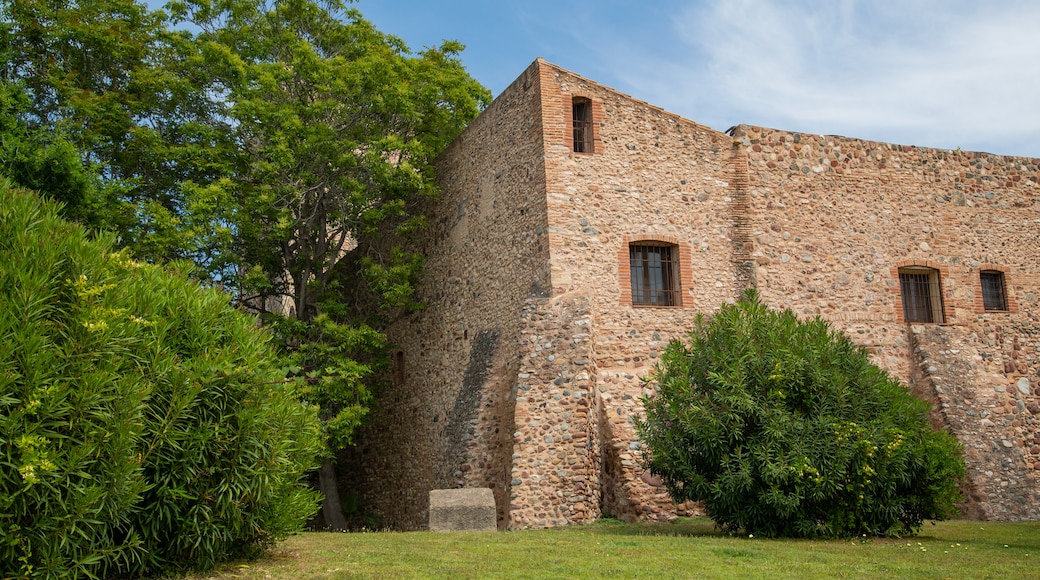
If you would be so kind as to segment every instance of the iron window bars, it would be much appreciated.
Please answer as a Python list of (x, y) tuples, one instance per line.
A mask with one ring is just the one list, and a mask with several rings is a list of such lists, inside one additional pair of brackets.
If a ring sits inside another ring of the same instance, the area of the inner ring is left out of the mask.
[(980, 271), (980, 279), (984, 309), (988, 311), (1003, 311), (1008, 309), (1007, 306), (1005, 282), (1003, 272), (997, 271)]
[(584, 98), (575, 98), (572, 102), (573, 134), (573, 151), (580, 153), (593, 153), (592, 112), (591, 101)]
[(944, 322), (941, 292), (938, 271), (930, 268), (919, 267), (900, 269), (899, 274), (900, 289), (902, 298), (904, 321), (909, 322), (938, 323)]
[(639, 306), (679, 306), (679, 299), (677, 253), (674, 246), (658, 245), (630, 245), (630, 267), (632, 298), (632, 304)]

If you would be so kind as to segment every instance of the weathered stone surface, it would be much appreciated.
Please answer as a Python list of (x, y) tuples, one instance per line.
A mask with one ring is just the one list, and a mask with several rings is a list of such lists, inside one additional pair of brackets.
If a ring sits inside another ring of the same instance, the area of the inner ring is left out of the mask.
[[(392, 528), (415, 529), (426, 526), (429, 490), (462, 487), (493, 488), (500, 528), (543, 527), (585, 522), (606, 515), (627, 519), (665, 519), (698, 512), (698, 505), (673, 506), (663, 486), (645, 472), (634, 426), (654, 385), (644, 382), (668, 342), (692, 330), (696, 313), (708, 314), (753, 286), (768, 305), (827, 320), (870, 352), (873, 361), (933, 403), (935, 425), (952, 430), (966, 446), (973, 516), (1003, 519), (1038, 518), (1037, 476), (1040, 459), (1040, 400), (1036, 394), (1040, 358), (1040, 160), (973, 152), (948, 151), (738, 125), (725, 133), (689, 121), (539, 60), (520, 76), (437, 160), (440, 199), (421, 202), (428, 225), (413, 247), (425, 256), (425, 276), (417, 291), (427, 309), (399, 320), (388, 333), (405, 361), (399, 380), (387, 390), (345, 468), (345, 486), (359, 491), (363, 508)], [(628, 246), (638, 241), (673, 245), (679, 256), (680, 305), (664, 308), (632, 307)], [(903, 319), (898, 268), (905, 265), (929, 266), (941, 274), (942, 323), (908, 325)], [(592, 101), (593, 153), (574, 153), (571, 102), (575, 96)], [(1000, 271), (1006, 279), (1007, 310), (985, 310), (979, 272)]]
[[(438, 160), (438, 180), (443, 193), (437, 199), (420, 200), (419, 212), (427, 216), (426, 228), (414, 249), (425, 256), (424, 273), (416, 297), (429, 307), (402, 319), (388, 330), (392, 342), (400, 351), (403, 364), (393, 388), (385, 389), (374, 415), (358, 433), (356, 447), (347, 450), (342, 459), (343, 487), (356, 491), (366, 515), (377, 517), (381, 525), (409, 531), (427, 527), (429, 490), (480, 486), (494, 490), (500, 526), (508, 525), (513, 438), (514, 389), (520, 364), (516, 349), (520, 333), (520, 311), (527, 298), (550, 295), (548, 224), (544, 191), (543, 138), (540, 128), (539, 75), (532, 67), (487, 109)], [(510, 155), (479, 143), (509, 142)], [(490, 349), (492, 335), (498, 346)]]
[[(1015, 520), (1040, 518), (1040, 491), (1037, 487), (1037, 480), (1030, 467), (1037, 459), (1031, 446), (1017, 444), (1026, 437), (1036, 433), (1035, 427), (1016, 421), (1008, 423), (989, 419), (996, 415), (972, 402), (978, 397), (979, 387), (1004, 378), (990, 373), (984, 368), (969, 362), (981, 356), (966, 327), (954, 325), (921, 325), (913, 327), (912, 343), (926, 367), (925, 373), (911, 377), (915, 393), (933, 401), (933, 423), (938, 427), (951, 430), (966, 448), (965, 459), (971, 488), (968, 493), (989, 499), (968, 506), (972, 514), (990, 519)], [(994, 392), (994, 401), (1004, 402), (1014, 400), (1015, 394), (1004, 391)], [(940, 383), (944, 385), (941, 391), (934, 386)], [(985, 416), (980, 420), (976, 417), (980, 414)]]
[(491, 488), (464, 488), (445, 490), (431, 490), (429, 497), (429, 531), (497, 531), (495, 498)]

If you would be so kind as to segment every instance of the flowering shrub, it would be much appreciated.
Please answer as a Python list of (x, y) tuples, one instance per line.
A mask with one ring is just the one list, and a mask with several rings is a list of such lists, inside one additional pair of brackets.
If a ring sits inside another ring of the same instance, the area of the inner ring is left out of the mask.
[(661, 476), (675, 501), (703, 501), (708, 513), (723, 530), (767, 536), (827, 537), (861, 535), (903, 535), (916, 533), (924, 520), (941, 520), (953, 513), (964, 471), (959, 442), (950, 433), (933, 431), (927, 420), (927, 404), (911, 395), (903, 385), (869, 362), (866, 352), (819, 318), (803, 322), (792, 311), (773, 311), (761, 303), (756, 293), (750, 290), (738, 304), (725, 306), (709, 320), (699, 316), (688, 345), (676, 340), (664, 352), (655, 374), (657, 393), (643, 400), (647, 417), (637, 426), (647, 449), (646, 468)]
[(322, 445), (315, 409), (299, 403), (279, 367), (279, 360), (254, 319), (229, 307), (227, 297), (159, 267), (138, 263), (111, 249), (111, 239), (90, 240), (82, 228), (58, 219), (56, 206), (0, 181), (0, 558), (0, 577), (49, 578), (135, 576), (171, 569), (202, 568), (252, 550), (300, 528), (317, 507), (315, 494), (299, 484)]

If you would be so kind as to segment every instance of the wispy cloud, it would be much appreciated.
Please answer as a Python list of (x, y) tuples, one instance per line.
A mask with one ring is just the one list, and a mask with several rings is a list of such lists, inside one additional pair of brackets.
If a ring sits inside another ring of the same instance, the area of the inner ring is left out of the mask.
[(999, 153), (1040, 155), (1040, 34), (1035, 29), (1040, 20), (1040, 2), (1000, 0), (985, 3), (956, 0), (903, 0), (897, 3), (856, 0), (817, 2), (754, 0), (715, 0), (689, 3), (673, 15), (669, 34), (674, 34), (676, 48), (665, 52), (627, 49), (614, 56), (626, 60), (625, 82), (641, 89), (642, 97), (712, 126), (744, 122), (795, 130), (830, 133), (940, 147), (983, 149)]

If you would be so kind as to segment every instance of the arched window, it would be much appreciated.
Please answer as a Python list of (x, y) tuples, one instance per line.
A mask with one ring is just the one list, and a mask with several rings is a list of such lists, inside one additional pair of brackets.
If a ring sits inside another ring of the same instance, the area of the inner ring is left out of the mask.
[(592, 110), (592, 103), (590, 99), (583, 97), (574, 97), (572, 101), (573, 141), (573, 151), (580, 153), (593, 153), (593, 133)]
[(633, 306), (681, 306), (681, 299), (679, 260), (679, 252), (676, 245), (649, 241), (640, 241), (629, 244), (629, 259), (631, 287), (631, 302)]
[(933, 268), (921, 266), (907, 266), (898, 268), (900, 288), (903, 310), (903, 317), (905, 322), (940, 323), (944, 322), (942, 295), (939, 271)]

